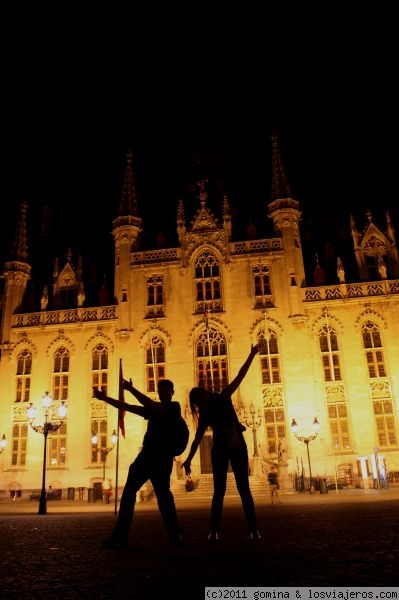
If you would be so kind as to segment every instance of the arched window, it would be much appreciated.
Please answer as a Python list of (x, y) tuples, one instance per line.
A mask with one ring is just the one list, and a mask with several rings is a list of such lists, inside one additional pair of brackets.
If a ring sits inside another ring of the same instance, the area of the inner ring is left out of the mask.
[(156, 334), (152, 333), (150, 337), (150, 340), (146, 350), (146, 381), (147, 393), (153, 393), (157, 391), (157, 385), (160, 379), (165, 379), (165, 344), (162, 338)]
[(253, 285), (255, 304), (255, 308), (266, 307), (271, 305), (270, 271), (269, 267), (265, 265), (253, 265), (252, 270)]
[(105, 388), (105, 393), (108, 393), (108, 350), (104, 344), (100, 343), (93, 349), (92, 354), (92, 387), (97, 387), (98, 389)]
[(222, 311), (221, 292), (220, 269), (217, 257), (210, 251), (208, 250), (201, 253), (197, 258), (195, 262), (195, 289), (196, 311), (198, 313), (204, 312), (206, 309), (211, 312)]
[(152, 275), (147, 278), (146, 282), (147, 286), (147, 298), (146, 317), (159, 317), (164, 315), (164, 286), (163, 277), (160, 275)]
[(369, 375), (373, 404), (373, 410), (375, 418), (378, 440), (378, 445), (382, 447), (392, 447), (398, 445), (398, 439), (394, 413), (394, 407), (386, 370), (384, 352), (380, 331), (376, 323), (369, 320), (362, 326), (362, 335)]
[[(104, 403), (94, 402), (91, 407), (90, 422), (90, 438), (86, 442), (90, 444), (91, 460), (92, 464), (101, 464), (101, 453), (94, 449), (91, 440), (91, 435), (96, 434), (98, 438), (97, 444), (97, 448), (107, 448), (108, 423), (107, 414), (107, 405)], [(107, 395), (108, 391), (108, 348), (102, 343), (98, 343), (92, 351), (92, 386), (99, 389), (103, 389)]]
[(70, 359), (69, 351), (65, 347), (61, 347), (54, 353), (53, 382), (53, 399), (66, 401), (68, 397), (69, 371), (69, 357)]
[(335, 328), (327, 321), (323, 325), (319, 331), (319, 344), (322, 367), (324, 376), (326, 397), (332, 448), (333, 452), (348, 451), (351, 447), (348, 413), (346, 400), (343, 386), (326, 385), (335, 382), (342, 381), (338, 338)]
[(260, 345), (259, 355), (261, 370), (261, 381), (263, 386), (264, 404), (264, 412), (266, 436), (266, 445), (270, 454), (277, 454), (279, 446), (283, 444), (286, 437), (285, 414), (281, 385), (281, 379), (280, 358), (277, 333), (266, 326), (259, 332), (258, 341)]
[(368, 368), (370, 378), (386, 377), (386, 372), (383, 347), (382, 346), (380, 331), (376, 324), (371, 321), (367, 321), (363, 326), (362, 331), (363, 340)]
[[(53, 383), (52, 390), (52, 397), (55, 402), (54, 411), (58, 401), (67, 401), (69, 389), (69, 365), (70, 355), (68, 350), (64, 347), (59, 347), (54, 354), (53, 372), (52, 379)], [(48, 440), (48, 463), (49, 467), (57, 467), (64, 466), (66, 462), (67, 426), (67, 419), (65, 419), (60, 427), (57, 431), (52, 433)]]
[(338, 342), (338, 341), (335, 329), (328, 324), (324, 324), (319, 333), (319, 340), (322, 363), (325, 381), (338, 381), (342, 379), (341, 376)]
[(227, 358), (226, 341), (224, 335), (218, 330), (210, 326), (200, 333), (197, 339), (196, 348), (196, 369), (198, 386), (208, 389), (215, 392), (220, 392), (227, 384)]
[(280, 363), (280, 359), (278, 345), (278, 340), (276, 334), (273, 330), (268, 329), (265, 335), (262, 334), (259, 339), (260, 343), (260, 349), (259, 354), (261, 363), (262, 381), (263, 384), (281, 383)]
[(16, 389), (16, 395), (15, 402), (30, 402), (31, 373), (32, 361), (32, 356), (30, 352), (25, 348), (22, 352), (20, 352), (17, 358)]

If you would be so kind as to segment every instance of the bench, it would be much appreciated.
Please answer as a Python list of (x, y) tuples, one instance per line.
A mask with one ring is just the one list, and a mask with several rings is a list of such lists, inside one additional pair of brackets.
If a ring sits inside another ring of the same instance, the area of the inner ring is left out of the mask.
[[(62, 494), (62, 489), (56, 489), (49, 492), (47, 492), (46, 497), (47, 500), (61, 500)], [(41, 490), (32, 490), (30, 497), (31, 500), (40, 500), (41, 494)]]

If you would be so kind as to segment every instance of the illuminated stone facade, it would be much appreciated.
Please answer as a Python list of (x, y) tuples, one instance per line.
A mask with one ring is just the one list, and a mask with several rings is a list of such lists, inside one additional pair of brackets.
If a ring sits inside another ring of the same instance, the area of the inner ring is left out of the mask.
[[(188, 410), (188, 392), (193, 385), (204, 385), (217, 390), (231, 380), (247, 356), (252, 342), (261, 341), (262, 349), (233, 399), (244, 424), (253, 474), (260, 475), (274, 462), (280, 465), (286, 489), (292, 489), (297, 476), (309, 477), (306, 445), (290, 431), (293, 418), (299, 425), (297, 435), (310, 436), (315, 416), (321, 426), (317, 437), (309, 443), (312, 475), (359, 487), (380, 485), (399, 474), (399, 262), (393, 224), (388, 214), (382, 230), (369, 218), (361, 234), (352, 219), (353, 254), (358, 268), (358, 279), (348, 281), (341, 258), (337, 257), (335, 284), (307, 285), (299, 224), (301, 215), (299, 203), (293, 199), (275, 139), (273, 139), (272, 200), (265, 208), (265, 217), (274, 225), (275, 237), (233, 241), (231, 212), (227, 195), (220, 201), (221, 225), (207, 206), (207, 183), (200, 181), (197, 214), (186, 215), (182, 199), (177, 206), (178, 247), (141, 250), (139, 244), (142, 223), (134, 191), (132, 157), (128, 155), (121, 202), (113, 224), (114, 248), (114, 301), (87, 307), (82, 262), (74, 265), (70, 254), (62, 267), (56, 262), (52, 283), (43, 289), (40, 304), (34, 312), (22, 308), (31, 269), (27, 259), (27, 204), (22, 204), (13, 260), (4, 264), (1, 334), (0, 391), (0, 423), (8, 443), (1, 456), (1, 490), (40, 488), (43, 459), (43, 437), (28, 425), (26, 410), (31, 401), (37, 406), (40, 420), (40, 398), (48, 390), (56, 407), (64, 400), (69, 410), (65, 423), (47, 438), (47, 482), (54, 487), (91, 488), (102, 483), (103, 473), (115, 484), (116, 448), (105, 456), (92, 448), (91, 435), (95, 431), (101, 448), (112, 448), (110, 437), (117, 424), (116, 410), (92, 398), (92, 386), (105, 386), (109, 394), (117, 397), (120, 359), (125, 377), (133, 380), (136, 387), (154, 397), (158, 378), (171, 378), (175, 384), (175, 399), (180, 402), (193, 436), (194, 425)], [(146, 423), (130, 413), (125, 418), (126, 437), (119, 440), (119, 483), (123, 485), (129, 465), (139, 449)], [(194, 476), (210, 472), (210, 436), (206, 436), (193, 462)], [(177, 462), (174, 479), (182, 475)]]

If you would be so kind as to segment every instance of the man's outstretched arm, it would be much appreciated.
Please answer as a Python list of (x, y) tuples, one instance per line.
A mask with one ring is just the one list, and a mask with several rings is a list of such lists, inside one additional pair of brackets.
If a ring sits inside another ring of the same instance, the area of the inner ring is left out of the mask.
[(133, 386), (132, 378), (128, 381), (124, 379), (123, 382), (123, 389), (130, 392), (144, 407), (163, 411), (163, 405), (159, 402), (155, 401), (141, 392)]
[(106, 395), (104, 391), (94, 387), (93, 390), (93, 397), (103, 401), (116, 408), (124, 411), (133, 413), (146, 418), (146, 410), (144, 406), (135, 406), (119, 400), (117, 400)]

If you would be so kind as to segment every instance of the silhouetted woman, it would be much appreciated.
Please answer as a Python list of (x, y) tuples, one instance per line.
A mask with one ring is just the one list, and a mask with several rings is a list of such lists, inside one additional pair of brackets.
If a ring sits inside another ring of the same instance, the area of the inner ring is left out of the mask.
[(261, 537), (258, 530), (254, 503), (249, 483), (249, 468), (247, 446), (243, 436), (244, 426), (240, 423), (232, 402), (231, 396), (237, 389), (247, 373), (252, 362), (259, 349), (259, 345), (252, 345), (249, 355), (236, 376), (220, 393), (214, 393), (200, 387), (192, 388), (189, 395), (190, 405), (193, 416), (198, 421), (196, 434), (187, 457), (182, 466), (188, 476), (191, 472), (191, 462), (208, 427), (213, 429), (213, 437), (211, 455), (213, 474), (214, 491), (211, 510), (210, 529), (208, 537), (210, 541), (217, 541), (226, 488), (228, 465), (230, 461), (246, 518), (251, 539), (257, 539)]

